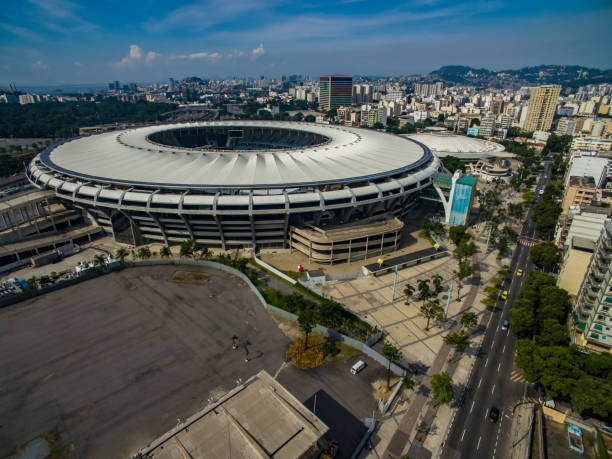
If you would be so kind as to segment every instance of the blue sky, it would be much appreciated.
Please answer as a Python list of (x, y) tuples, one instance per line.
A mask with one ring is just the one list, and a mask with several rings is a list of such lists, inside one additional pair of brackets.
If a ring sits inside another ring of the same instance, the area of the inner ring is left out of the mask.
[(612, 68), (612, 2), (608, 0), (537, 0), (489, 1), (467, 0), (417, 0), (398, 2), (304, 0), (300, 2), (277, 0), (216, 0), (183, 2), (155, 0), (128, 1), (0, 0), (0, 87), (14, 81), (17, 86), (107, 82), (111, 80), (149, 82), (193, 75), (208, 78), (238, 76), (297, 74), (316, 76), (325, 73), (381, 75), (402, 75), (428, 72), (444, 65), (460, 64), (499, 70), (542, 64), (573, 64), (604, 68)]

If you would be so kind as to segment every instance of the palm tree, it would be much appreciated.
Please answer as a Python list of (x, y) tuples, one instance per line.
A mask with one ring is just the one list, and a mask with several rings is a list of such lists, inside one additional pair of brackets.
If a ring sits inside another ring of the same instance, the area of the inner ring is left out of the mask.
[(169, 247), (165, 246), (164, 246), (160, 248), (159, 254), (161, 258), (165, 258), (170, 256), (171, 254)]
[(421, 279), (423, 280), (418, 280), (417, 285), (417, 287), (419, 291), (419, 298), (425, 305), (425, 301), (430, 298), (431, 294), (429, 286), (429, 279)]
[(443, 279), (441, 275), (437, 274), (435, 274), (432, 278), (432, 279), (434, 290), (435, 295), (438, 295), (442, 290), (442, 281)]
[(307, 340), (309, 335), (315, 326), (314, 314), (313, 310), (309, 308), (304, 308), (298, 316), (297, 321), (298, 325), (300, 329), (305, 335), (304, 344), (304, 350), (307, 349)]
[(432, 303), (427, 303), (422, 305), (420, 309), (421, 314), (426, 318), (427, 318), (426, 331), (429, 330), (429, 325), (431, 319), (439, 320), (443, 318), (444, 314), (444, 308), (438, 304)]
[(211, 255), (211, 253), (208, 247), (204, 246), (203, 245), (200, 249), (200, 258), (203, 258), (208, 259)]
[(233, 335), (232, 338), (232, 347), (234, 350), (237, 349), (237, 341), (239, 337), (237, 335)]
[(401, 350), (388, 341), (386, 341), (383, 347), (382, 352), (383, 356), (388, 360), (387, 384), (388, 390), (390, 387), (390, 370), (391, 364), (400, 361), (402, 357), (402, 353)]
[(404, 288), (404, 293), (408, 299), (410, 297), (414, 294), (415, 291), (415, 287), (414, 286), (410, 284), (406, 284), (406, 285)]
[(143, 246), (138, 249), (138, 257), (142, 259), (149, 259), (151, 256), (151, 251), (148, 246)]
[(128, 256), (128, 252), (127, 250), (123, 248), (120, 248), (116, 250), (115, 254), (115, 258), (117, 258), (122, 264), (125, 262), (125, 258)]
[(105, 257), (101, 254), (96, 254), (93, 259), (94, 265), (100, 269), (102, 269), (105, 265)]

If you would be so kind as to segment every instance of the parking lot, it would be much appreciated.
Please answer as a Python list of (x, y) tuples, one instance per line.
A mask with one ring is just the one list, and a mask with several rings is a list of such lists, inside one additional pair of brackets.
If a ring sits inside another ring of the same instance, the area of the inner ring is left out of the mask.
[[(127, 457), (208, 403), (208, 398), (218, 396), (231, 389), (239, 378), (244, 380), (263, 369), (274, 375), (282, 366), (289, 342), (247, 286), (237, 278), (217, 270), (183, 266), (156, 266), (129, 269), (97, 278), (0, 310), (0, 345), (3, 351), (0, 357), (0, 408), (4, 421), (0, 423), (0, 456), (4, 457), (31, 440), (56, 429), (73, 457)], [(329, 436), (341, 444), (341, 458), (350, 453), (364, 432), (363, 421), (375, 407), (371, 382), (385, 378), (385, 369), (370, 360), (366, 369), (356, 376), (350, 374), (350, 366), (362, 356), (350, 360), (326, 364), (314, 370), (303, 371), (286, 364), (277, 379), (305, 405), (316, 412), (331, 428)], [(167, 282), (177, 269), (202, 271), (211, 276), (203, 285)], [(249, 341), (249, 362), (245, 363), (244, 347), (232, 350), (233, 334), (239, 336), (238, 344)]]
[[(204, 286), (165, 282), (178, 269), (169, 265), (125, 270), (64, 289), (0, 310), (0, 412), (3, 418), (0, 429), (0, 456), (5, 457), (17, 447), (56, 428), (76, 457), (126, 457), (176, 424), (178, 418), (187, 417), (208, 403), (207, 398), (231, 389), (238, 378), (246, 379), (263, 369), (273, 375), (283, 362), (289, 339), (280, 331), (248, 287), (239, 279), (216, 270), (197, 269), (210, 273), (210, 279)], [(243, 348), (232, 350), (232, 337), (236, 333), (242, 342), (248, 338), (250, 362), (246, 363)]]

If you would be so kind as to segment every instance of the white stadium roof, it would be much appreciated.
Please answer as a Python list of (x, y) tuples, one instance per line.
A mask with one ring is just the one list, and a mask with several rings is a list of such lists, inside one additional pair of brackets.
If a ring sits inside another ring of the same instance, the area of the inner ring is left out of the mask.
[(491, 141), (460, 135), (449, 133), (420, 133), (407, 135), (405, 137), (415, 140), (425, 145), (434, 153), (439, 157), (443, 157), (451, 155), (463, 159), (473, 159), (487, 156), (506, 157), (514, 157), (514, 155), (505, 151), (505, 146)]
[[(193, 186), (246, 187), (285, 187), (293, 184), (300, 185), (357, 181), (412, 169), (431, 161), (431, 156), (427, 149), (415, 142), (403, 137), (366, 129), (316, 124), (273, 121), (223, 121), (219, 122), (188, 123), (147, 127), (107, 133), (74, 139), (52, 148), (40, 155), (41, 162), (50, 168), (66, 175), (99, 182), (155, 185), (161, 187)], [(255, 127), (299, 130), (318, 134), (330, 138), (327, 143), (301, 148), (244, 151), (232, 150), (200, 150), (159, 145), (147, 139), (150, 134), (171, 129), (182, 129), (196, 127)], [(415, 141), (422, 142), (420, 136), (415, 136)]]

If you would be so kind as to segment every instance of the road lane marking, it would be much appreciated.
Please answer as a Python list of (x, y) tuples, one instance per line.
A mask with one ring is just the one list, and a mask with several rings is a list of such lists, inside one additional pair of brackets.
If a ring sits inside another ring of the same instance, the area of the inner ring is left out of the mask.
[(482, 377), (481, 377), (478, 384), (478, 387), (480, 387), (482, 381)]
[(504, 343), (504, 346), (502, 352), (505, 352), (506, 345)]
[(501, 364), (501, 361), (498, 365), (497, 372), (499, 372)]
[(475, 401), (473, 401), (470, 409), (470, 414), (472, 412), (474, 405)]
[(466, 432), (466, 429), (464, 429), (464, 430), (461, 437), (460, 441), (462, 441)]
[(480, 436), (478, 442), (477, 446), (477, 450), (478, 450), (480, 445), (481, 438)]
[(495, 393), (494, 392), (495, 386), (495, 383), (492, 388), (491, 394)]
[(485, 362), (485, 368), (488, 364), (488, 356)]

